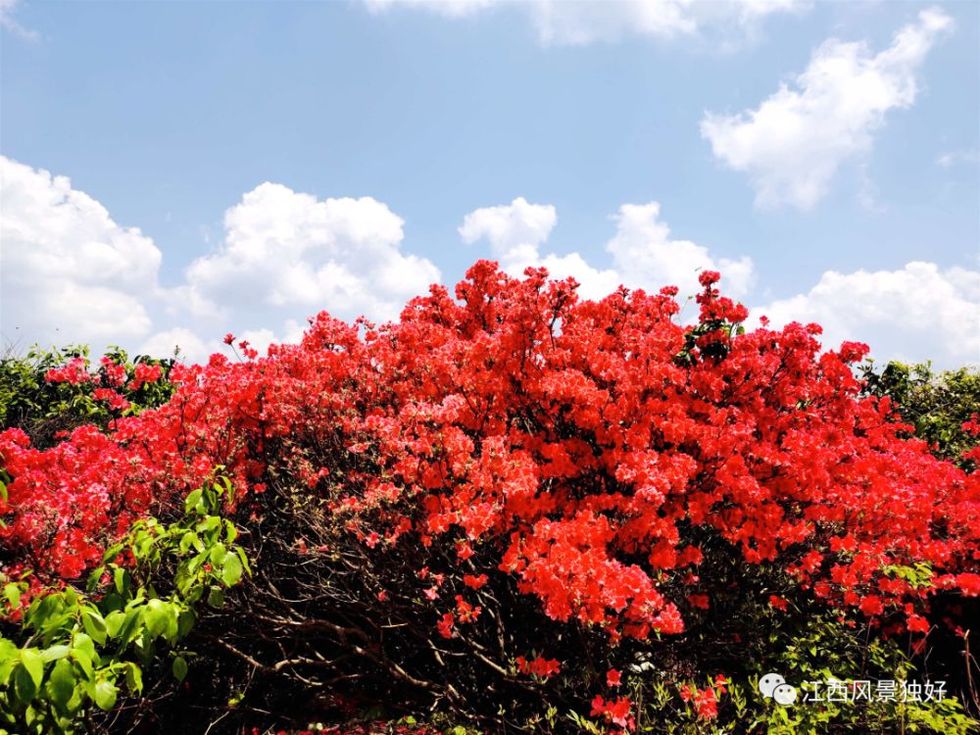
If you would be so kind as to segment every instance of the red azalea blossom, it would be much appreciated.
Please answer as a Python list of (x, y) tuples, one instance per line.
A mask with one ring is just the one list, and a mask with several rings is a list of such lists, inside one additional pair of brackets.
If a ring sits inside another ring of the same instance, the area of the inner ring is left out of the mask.
[(628, 730), (634, 726), (634, 720), (631, 714), (632, 702), (628, 697), (620, 697), (615, 700), (606, 700), (600, 695), (596, 695), (592, 702), (591, 716), (602, 716), (606, 721)]
[[(541, 268), (514, 279), (486, 260), (472, 266), (453, 293), (440, 285), (408, 304), (397, 322), (374, 327), (317, 314), (299, 345), (273, 345), (261, 359), (249, 345), (243, 362), (215, 353), (206, 364), (173, 367), (174, 398), (161, 407), (118, 418), (105, 431), (82, 425), (48, 449), (37, 449), (19, 429), (0, 432), (0, 463), (11, 478), (0, 506), (3, 568), (31, 567), (45, 585), (77, 578), (99, 564), (101, 552), (141, 516), (174, 509), (221, 464), (236, 487), (236, 502), (247, 502), (281, 476), (308, 492), (373, 556), (418, 551), (442, 594), (430, 608), (465, 591), (472, 607), (433, 614), (439, 634), (450, 639), (492, 579), (510, 583), (549, 619), (599, 630), (615, 641), (682, 633), (689, 607), (704, 607), (698, 565), (717, 547), (699, 542), (709, 534), (747, 564), (772, 564), (829, 606), (851, 606), (874, 618), (935, 593), (980, 596), (975, 554), (979, 543), (980, 476), (938, 458), (899, 421), (891, 402), (864, 396), (851, 364), (866, 352), (857, 342), (824, 351), (817, 324), (739, 330), (748, 310), (718, 292), (719, 274), (705, 270), (693, 324), (681, 321), (676, 289), (616, 291), (597, 301), (581, 300), (571, 281), (550, 280)], [(92, 386), (94, 398), (119, 411), (128, 406), (115, 362), (102, 363), (97, 383), (80, 356), (46, 374), (47, 382)], [(934, 587), (914, 590), (886, 570), (922, 562), (935, 571)], [(157, 366), (138, 364), (127, 387), (134, 391), (160, 379)], [(924, 623), (910, 617), (908, 626), (919, 633)]]
[(869, 595), (862, 598), (859, 605), (861, 611), (870, 616), (883, 614), (884, 608), (881, 598), (875, 595)]
[(927, 633), (930, 628), (928, 621), (923, 617), (916, 615), (909, 615), (907, 623), (907, 628), (910, 632), (921, 633)]
[(488, 577), (486, 574), (474, 575), (465, 574), (467, 575), (463, 575), (463, 582), (468, 587), (475, 590), (479, 589), (487, 583)]
[(689, 603), (696, 608), (706, 610), (710, 608), (710, 600), (707, 594), (692, 594), (687, 597)]
[(129, 407), (130, 403), (120, 394), (109, 388), (98, 388), (92, 393), (94, 399), (106, 403), (108, 407), (114, 410), (124, 410)]
[(87, 361), (81, 357), (74, 357), (67, 364), (61, 367), (50, 369), (45, 375), (45, 381), (51, 383), (67, 383), (76, 385), (91, 382), (92, 378), (87, 368)]
[(774, 608), (781, 611), (786, 611), (788, 607), (788, 601), (784, 598), (780, 596), (774, 595), (769, 596), (769, 604)]
[(451, 613), (447, 611), (440, 619), (436, 626), (439, 633), (442, 637), (448, 639), (453, 637), (454, 633), (455, 616)]
[(519, 655), (515, 660), (517, 668), (520, 673), (546, 678), (558, 673), (560, 670), (560, 665), (558, 661), (554, 659), (547, 659), (539, 656), (529, 661)]

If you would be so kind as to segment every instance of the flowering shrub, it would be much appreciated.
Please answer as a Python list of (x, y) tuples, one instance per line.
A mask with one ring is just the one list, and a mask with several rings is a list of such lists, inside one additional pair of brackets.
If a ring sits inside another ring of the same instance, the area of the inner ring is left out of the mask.
[(29, 433), (35, 446), (47, 447), (66, 436), (68, 431), (82, 424), (93, 424), (103, 429), (114, 419), (122, 415), (135, 415), (144, 409), (161, 405), (169, 399), (173, 387), (168, 378), (174, 360), (157, 360), (142, 355), (131, 361), (125, 350), (115, 350), (105, 355), (94, 366), (89, 359), (87, 347), (72, 346), (59, 350), (32, 349), (24, 358), (8, 356), (0, 358), (0, 420), (4, 428), (18, 427)]
[[(221, 606), (226, 589), (238, 584), (249, 565), (243, 551), (235, 543), (237, 531), (233, 523), (218, 516), (221, 498), (231, 487), (216, 481), (191, 492), (186, 502), (186, 514), (181, 521), (165, 527), (150, 518), (136, 521), (124, 539), (104, 552), (104, 564), (93, 571), (85, 594), (71, 587), (37, 597), (28, 605), (22, 596), (30, 587), (25, 582), (7, 581), (3, 588), (8, 608), (23, 624), (20, 634), (10, 638), (0, 635), (0, 731), (46, 734), (78, 732), (93, 706), (111, 712), (123, 685), (131, 696), (143, 693), (143, 667), (151, 663), (162, 644), (170, 648), (172, 674), (178, 682), (185, 678), (188, 666), (184, 653), (173, 648), (190, 633), (202, 605)], [(152, 583), (162, 566), (173, 566), (172, 590), (166, 595)]]
[[(214, 355), (207, 365), (170, 368), (174, 396), (159, 408), (117, 418), (103, 431), (83, 425), (51, 448), (35, 448), (23, 430), (0, 433), (0, 456), (10, 479), (0, 505), (6, 574), (32, 569), (39, 586), (75, 580), (100, 561), (104, 548), (145, 514), (167, 515), (220, 464), (243, 493), (227, 508), (251, 534), (257, 573), (246, 585), (242, 613), (213, 618), (211, 632), (223, 631), (223, 651), (244, 668), (300, 686), (339, 692), (349, 683), (381, 682), (389, 702), (435, 702), (501, 727), (572, 706), (611, 728), (633, 728), (636, 704), (609, 673), (670, 650), (661, 667), (686, 668), (666, 641), (692, 636), (726, 599), (757, 594), (753, 604), (780, 614), (788, 600), (831, 610), (890, 635), (922, 629), (937, 590), (965, 599), (976, 596), (980, 499), (978, 476), (936, 456), (897, 417), (890, 399), (864, 395), (853, 368), (868, 350), (855, 342), (821, 354), (817, 324), (743, 330), (747, 309), (718, 293), (718, 273), (702, 273), (696, 324), (679, 324), (675, 287), (651, 293), (621, 289), (597, 302), (578, 300), (573, 281), (549, 281), (541, 268), (515, 280), (484, 260), (471, 268), (452, 296), (440, 285), (408, 304), (397, 324), (342, 323), (321, 312), (298, 345), (273, 346), (262, 359), (245, 345), (243, 362)], [(689, 701), (705, 719), (721, 706), (713, 689), (688, 689)], [(69, 362), (46, 377), (52, 382), (83, 384), (83, 366)], [(126, 395), (106, 384), (94, 398), (123, 415)], [(126, 388), (153, 383), (149, 369), (125, 378)]]

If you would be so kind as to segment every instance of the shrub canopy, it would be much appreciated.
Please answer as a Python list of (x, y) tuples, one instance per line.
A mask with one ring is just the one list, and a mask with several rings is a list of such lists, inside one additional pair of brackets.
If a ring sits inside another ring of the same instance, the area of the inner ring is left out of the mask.
[[(675, 287), (654, 294), (621, 289), (598, 302), (578, 300), (573, 280), (553, 281), (539, 268), (516, 280), (481, 260), (456, 287), (454, 299), (441, 285), (409, 303), (396, 324), (345, 324), (321, 312), (298, 345), (275, 345), (261, 358), (245, 343), (241, 362), (214, 355), (206, 365), (173, 367), (174, 396), (161, 407), (113, 420), (106, 431), (83, 425), (51, 448), (35, 449), (23, 430), (0, 433), (0, 457), (11, 480), (0, 503), (3, 568), (10, 577), (29, 567), (38, 585), (76, 579), (101, 562), (103, 549), (147, 513), (167, 517), (221, 465), (238, 490), (232, 512), (263, 534), (263, 546), (280, 543), (280, 557), (321, 569), (360, 569), (358, 577), (321, 573), (322, 594), (370, 619), (407, 621), (418, 645), (429, 662), (407, 664), (390, 648), (361, 654), (399, 681), (452, 698), (466, 677), (434, 674), (443, 659), (465, 649), (487, 676), (532, 687), (575, 664), (569, 630), (580, 630), (610, 646), (677, 635), (706, 613), (723, 591), (705, 570), (724, 558), (768, 571), (829, 608), (843, 607), (891, 630), (924, 631), (929, 596), (942, 589), (966, 596), (978, 595), (979, 476), (937, 456), (901, 422), (890, 399), (864, 395), (853, 369), (868, 347), (852, 342), (822, 353), (817, 324), (743, 330), (747, 309), (717, 292), (718, 273), (702, 273), (696, 323), (683, 325)], [(629, 709), (600, 682), (593, 714), (623, 726)], [(307, 585), (305, 615), (323, 620), (325, 603), (311, 596)], [(527, 607), (521, 634), (510, 628)], [(923, 571), (930, 583), (922, 584), (908, 569)], [(283, 612), (268, 619), (286, 629)]]

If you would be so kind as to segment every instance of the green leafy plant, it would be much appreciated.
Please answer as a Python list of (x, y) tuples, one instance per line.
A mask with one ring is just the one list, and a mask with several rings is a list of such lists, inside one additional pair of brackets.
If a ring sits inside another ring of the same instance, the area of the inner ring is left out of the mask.
[(112, 348), (98, 361), (90, 360), (88, 347), (84, 345), (69, 345), (59, 349), (34, 346), (23, 356), (8, 354), (0, 357), (0, 425), (4, 428), (22, 428), (31, 438), (35, 447), (49, 447), (64, 433), (84, 424), (94, 424), (104, 429), (115, 417), (136, 415), (146, 409), (163, 405), (175, 390), (169, 376), (176, 361), (172, 358), (156, 359), (141, 354), (132, 359), (124, 349)]
[[(70, 586), (35, 598), (21, 614), (21, 625), (12, 637), (0, 637), (0, 733), (70, 733), (78, 730), (90, 709), (113, 710), (122, 689), (136, 697), (143, 692), (143, 670), (164, 655), (169, 656), (172, 675), (180, 681), (188, 674), (187, 653), (178, 646), (195, 625), (201, 605), (221, 607), (227, 589), (238, 584), (250, 568), (244, 550), (235, 543), (239, 532), (233, 523), (220, 515), (225, 499), (230, 501), (233, 490), (228, 478), (220, 477), (187, 495), (184, 518), (167, 526), (150, 517), (137, 522), (123, 540), (105, 551), (104, 564), (92, 572), (85, 592)], [(4, 595), (15, 612), (28, 585), (23, 579), (4, 584)]]

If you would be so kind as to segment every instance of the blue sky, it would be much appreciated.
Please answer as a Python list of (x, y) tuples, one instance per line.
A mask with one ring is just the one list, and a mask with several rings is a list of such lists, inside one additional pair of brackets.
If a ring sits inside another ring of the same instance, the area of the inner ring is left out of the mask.
[(758, 314), (825, 323), (829, 340), (862, 339), (879, 358), (932, 359), (945, 366), (980, 360), (980, 4), (818, 3), (746, 0), (724, 4), (496, 2), (492, 0), (208, 3), (1, 2), (0, 153), (4, 156), (2, 221), (3, 337), (10, 343), (84, 340), (160, 351), (178, 342), (191, 357), (205, 356), (228, 330), (257, 342), (294, 338), (305, 317), (323, 308), (348, 318), (361, 311), (384, 319), (433, 278), (453, 284), (477, 257), (496, 257), (514, 273), (534, 262), (577, 276), (589, 296), (619, 282), (650, 288), (677, 281), (686, 290), (698, 267), (720, 267), (734, 292)]

